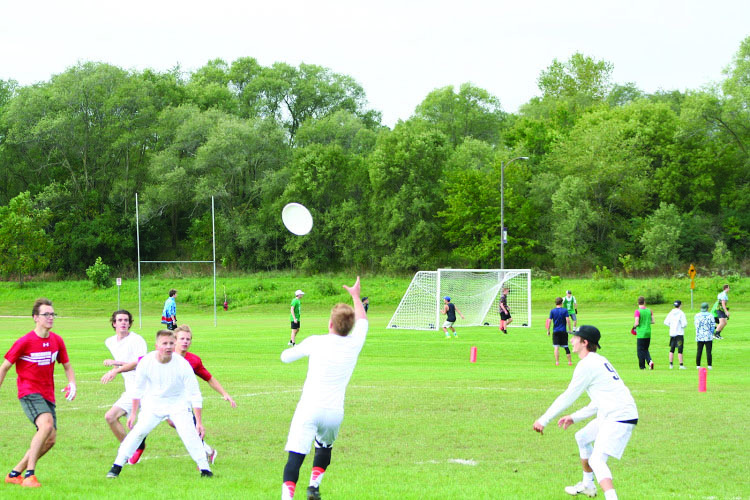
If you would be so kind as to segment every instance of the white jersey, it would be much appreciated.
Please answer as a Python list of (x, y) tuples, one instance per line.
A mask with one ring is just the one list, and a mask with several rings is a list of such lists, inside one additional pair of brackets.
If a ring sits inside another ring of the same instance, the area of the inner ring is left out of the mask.
[[(110, 337), (105, 340), (105, 345), (111, 353), (114, 360), (126, 363), (135, 362), (147, 354), (147, 345), (144, 339), (138, 334), (130, 331), (129, 334), (120, 341), (117, 335)], [(135, 382), (135, 370), (121, 373), (125, 383), (125, 392), (131, 395), (134, 388)]]
[(670, 328), (670, 336), (675, 337), (675, 336), (684, 335), (684, 331), (687, 325), (686, 315), (682, 310), (678, 308), (673, 308), (664, 320), (664, 324)]
[(637, 408), (630, 392), (607, 359), (595, 352), (589, 352), (587, 356), (579, 361), (574, 371), (572, 379), (568, 387), (553, 403), (539, 420), (542, 425), (546, 426), (554, 417), (574, 403), (585, 390), (591, 399), (590, 404), (572, 414), (573, 422), (578, 422), (596, 414), (597, 418), (609, 421), (624, 421), (638, 418)]
[(154, 351), (147, 354), (138, 364), (136, 368), (136, 381), (133, 394), (133, 399), (140, 399), (142, 408), (156, 414), (166, 414), (176, 407), (186, 407), (202, 408), (202, 398), (196, 377), (189, 363), (183, 357), (176, 353), (172, 353), (172, 359), (167, 363), (160, 363), (157, 358), (158, 353)]
[(281, 359), (284, 363), (289, 363), (305, 356), (309, 356), (308, 370), (299, 405), (308, 405), (324, 409), (343, 410), (344, 406), (345, 391), (357, 362), (358, 356), (364, 344), (368, 328), (368, 321), (364, 319), (358, 319), (355, 324), (350, 334), (345, 337), (330, 333), (326, 335), (319, 335), (309, 337), (299, 344), (282, 352)]

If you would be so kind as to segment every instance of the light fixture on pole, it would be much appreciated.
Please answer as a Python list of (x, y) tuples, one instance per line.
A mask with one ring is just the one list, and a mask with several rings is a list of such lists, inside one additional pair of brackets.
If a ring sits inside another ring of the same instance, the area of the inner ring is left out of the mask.
[(525, 156), (521, 156), (512, 159), (506, 163), (501, 161), (501, 230), (501, 269), (505, 269), (504, 262), (504, 246), (507, 239), (507, 229), (504, 225), (504, 170), (505, 166), (517, 160), (527, 160), (530, 158)]

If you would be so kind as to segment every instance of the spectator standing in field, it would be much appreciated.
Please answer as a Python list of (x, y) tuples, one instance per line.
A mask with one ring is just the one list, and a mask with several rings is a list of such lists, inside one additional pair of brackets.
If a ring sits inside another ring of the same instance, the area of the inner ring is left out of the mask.
[[(112, 368), (102, 376), (101, 383), (106, 384), (114, 379), (119, 372), (122, 376), (126, 390), (105, 414), (105, 419), (118, 441), (122, 443), (127, 433), (120, 419), (124, 416), (128, 416), (132, 408), (135, 380), (135, 368), (139, 360), (147, 354), (147, 346), (145, 340), (138, 334), (130, 331), (133, 319), (128, 310), (118, 310), (113, 313), (110, 319), (110, 323), (116, 334), (105, 340), (105, 345), (112, 355), (112, 359), (105, 359), (103, 365)], [(139, 461), (145, 447), (145, 439), (130, 458), (130, 463), (134, 464)]]
[(637, 341), (637, 354), (639, 362), (639, 368), (643, 370), (648, 365), (653, 371), (654, 364), (650, 354), (649, 349), (651, 338), (651, 325), (654, 324), (653, 312), (646, 306), (645, 298), (641, 295), (638, 299), (638, 308), (635, 313), (634, 327), (636, 331)]
[(696, 354), (696, 367), (700, 369), (703, 349), (705, 346), (707, 361), (707, 368), (712, 370), (712, 342), (715, 335), (715, 325), (714, 316), (708, 311), (709, 307), (709, 303), (705, 302), (701, 304), (701, 312), (697, 313), (694, 318), (694, 324), (696, 332), (697, 351)]
[(570, 329), (570, 320), (568, 308), (563, 307), (564, 299), (558, 296), (555, 300), (556, 307), (550, 311), (550, 315), (546, 321), (546, 325), (547, 335), (550, 336), (550, 326), (553, 326), (552, 337), (554, 349), (555, 365), (559, 365), (559, 348), (564, 347), (568, 361), (568, 365), (572, 365), (570, 350), (568, 346), (568, 332)]
[(282, 500), (291, 500), (294, 496), (300, 468), (314, 441), (315, 451), (311, 476), (307, 493), (308, 500), (320, 499), (319, 487), (325, 472), (331, 461), (332, 446), (337, 437), (344, 414), (345, 391), (366, 338), (368, 327), (367, 317), (360, 296), (360, 280), (359, 276), (352, 287), (344, 286), (352, 299), (353, 307), (339, 303), (331, 311), (327, 335), (317, 335), (306, 338), (303, 342), (282, 352), (281, 359), (285, 364), (309, 356), (307, 375), (301, 396), (292, 420), (285, 449), (288, 453), (288, 459), (283, 473)]
[(512, 318), (510, 310), (507, 303), (507, 296), (509, 293), (509, 288), (503, 288), (502, 291), (499, 304), (500, 324), (499, 328), (502, 333), (507, 334), (507, 326), (511, 324)]
[[(117, 478), (126, 460), (132, 456), (138, 446), (161, 421), (167, 418), (173, 423), (186, 449), (201, 471), (201, 477), (213, 477), (201, 440), (204, 433), (202, 421), (202, 398), (198, 384), (192, 369), (187, 361), (179, 355), (174, 355), (175, 339), (173, 332), (168, 330), (159, 330), (156, 339), (156, 350), (147, 354), (136, 366), (136, 380), (132, 403), (132, 409), (127, 421), (128, 426), (131, 430), (121, 444), (112, 467), (107, 474), (106, 478)], [(141, 414), (137, 412), (142, 403)]]
[[(225, 401), (229, 402), (232, 409), (237, 406), (235, 402), (219, 382), (204, 366), (200, 357), (188, 351), (192, 343), (192, 331), (188, 325), (181, 325), (175, 330), (176, 340), (176, 345), (175, 349), (176, 353), (185, 358), (190, 365), (195, 375), (207, 382), (209, 386), (221, 395)], [(213, 465), (218, 454), (216, 449), (208, 445), (204, 438), (203, 443), (204, 450), (210, 463)], [(194, 416), (193, 420), (197, 423)]]
[(457, 333), (453, 325), (457, 319), (455, 314), (457, 313), (464, 319), (465, 319), (464, 315), (456, 308), (455, 304), (451, 303), (451, 300), (449, 296), (445, 296), (444, 299), (444, 305), (443, 309), (440, 314), (446, 314), (446, 320), (443, 325), (443, 329), (445, 333), (446, 338), (450, 338), (450, 334), (448, 332), (448, 328), (450, 328), (454, 335), (454, 337), (457, 337)]
[(37, 429), (24, 456), (5, 478), (6, 483), (17, 484), (28, 487), (37, 487), (41, 486), (35, 475), (37, 461), (55, 445), (57, 427), (55, 397), (54, 374), (55, 362), (61, 363), (69, 383), (63, 391), (68, 401), (72, 401), (76, 395), (75, 377), (63, 339), (58, 335), (51, 331), (56, 315), (51, 301), (45, 298), (35, 300), (32, 309), (32, 317), (35, 323), (34, 329), (16, 341), (7, 353), (0, 367), (0, 387), (12, 365), (16, 364), (18, 396), (23, 411)]
[(288, 346), (295, 346), (296, 342), (296, 336), (299, 331), (300, 327), (300, 321), (301, 299), (304, 294), (299, 288), (295, 293), (295, 298), (291, 302), (290, 312), (291, 326), (291, 337)]
[(729, 284), (725, 284), (721, 292), (717, 295), (717, 299), (712, 308), (711, 312), (715, 318), (717, 325), (714, 335), (715, 338), (720, 340), (724, 339), (721, 333), (725, 327), (729, 318), (728, 295), (730, 288)]
[(176, 304), (177, 290), (171, 289), (169, 292), (169, 296), (164, 305), (161, 323), (166, 324), (166, 328), (169, 330), (173, 330), (177, 327), (176, 308)]
[(566, 290), (566, 296), (561, 300), (563, 300), (562, 304), (565, 309), (567, 309), (570, 319), (572, 322), (572, 330), (570, 331), (577, 329), (577, 301), (571, 290)]
[(568, 387), (533, 425), (534, 430), (543, 434), (543, 430), (554, 417), (574, 403), (585, 390), (592, 401), (583, 408), (558, 420), (557, 425), (564, 429), (596, 414), (596, 417), (575, 434), (583, 471), (582, 481), (573, 486), (565, 487), (565, 492), (571, 495), (583, 494), (589, 497), (597, 496), (594, 476), (603, 490), (605, 500), (617, 500), (610, 469), (606, 464), (609, 457), (621, 458), (638, 420), (637, 408), (630, 392), (608, 360), (596, 352), (599, 348), (600, 332), (596, 327), (583, 325), (572, 336), (573, 351), (580, 357)]
[(363, 305), (366, 313), (368, 312), (369, 308), (369, 298), (367, 297), (363, 297), (362, 300)]
[(686, 317), (681, 308), (682, 303), (679, 299), (674, 302), (674, 307), (664, 320), (664, 324), (669, 327), (670, 341), (669, 368), (673, 370), (673, 360), (675, 348), (678, 350), (679, 368), (685, 369), (683, 358), (684, 336), (684, 331), (687, 325)]

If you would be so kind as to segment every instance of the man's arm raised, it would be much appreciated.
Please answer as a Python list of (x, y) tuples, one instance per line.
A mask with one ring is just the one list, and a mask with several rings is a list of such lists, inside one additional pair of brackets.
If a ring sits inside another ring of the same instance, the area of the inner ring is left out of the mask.
[(345, 288), (352, 298), (353, 302), (353, 307), (355, 311), (355, 320), (363, 319), (367, 319), (367, 315), (361, 300), (360, 296), (360, 292), (361, 288), (359, 275), (356, 280), (353, 286), (350, 287), (343, 284), (343, 288)]

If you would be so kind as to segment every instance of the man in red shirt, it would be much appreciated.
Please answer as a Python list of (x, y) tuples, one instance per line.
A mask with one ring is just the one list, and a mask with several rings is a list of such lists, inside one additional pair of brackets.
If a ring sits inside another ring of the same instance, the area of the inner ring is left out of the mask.
[[(30, 332), (16, 341), (6, 354), (3, 362), (0, 366), (0, 387), (12, 365), (16, 363), (18, 394), (18, 398), (25, 413), (37, 429), (29, 448), (22, 459), (5, 478), (5, 482), (30, 487), (41, 487), (35, 475), (36, 462), (56, 443), (56, 425), (54, 371), (54, 362), (62, 364), (69, 383), (63, 391), (69, 401), (74, 400), (76, 393), (75, 377), (63, 339), (51, 331), (56, 316), (51, 301), (45, 298), (35, 300), (32, 310), (32, 316), (36, 327)], [(21, 476), (26, 469), (25, 476)]]
[[(204, 366), (200, 357), (192, 353), (188, 352), (192, 342), (192, 331), (188, 325), (181, 325), (175, 329), (176, 341), (175, 352), (185, 358), (189, 363), (193, 369), (195, 375), (207, 382), (209, 386), (222, 395), (223, 399), (229, 402), (232, 408), (236, 407), (236, 403), (218, 381)], [(203, 440), (204, 448), (210, 464), (213, 464), (218, 452)]]

